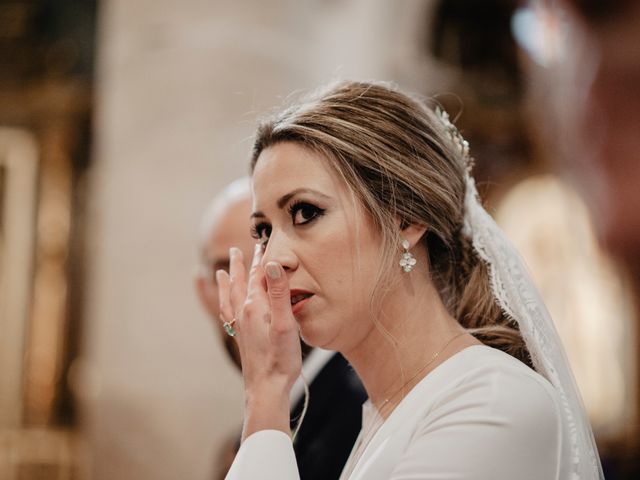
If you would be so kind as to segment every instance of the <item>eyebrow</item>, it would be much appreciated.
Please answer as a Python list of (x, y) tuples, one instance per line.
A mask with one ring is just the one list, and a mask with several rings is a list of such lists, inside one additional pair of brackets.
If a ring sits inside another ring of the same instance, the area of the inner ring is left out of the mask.
[[(304, 188), (298, 188), (284, 195), (278, 199), (276, 203), (279, 209), (281, 209), (288, 203), (290, 199), (299, 194), (306, 193), (310, 193), (315, 195), (321, 197), (326, 200), (330, 199), (330, 197), (318, 191), (312, 189)], [(256, 211), (251, 214), (250, 218), (265, 218), (266, 216), (262, 211)]]

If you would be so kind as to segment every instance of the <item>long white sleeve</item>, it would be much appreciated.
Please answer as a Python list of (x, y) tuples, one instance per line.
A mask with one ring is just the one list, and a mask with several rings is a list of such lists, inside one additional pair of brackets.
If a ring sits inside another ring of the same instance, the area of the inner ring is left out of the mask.
[(295, 455), (290, 437), (280, 430), (263, 430), (254, 433), (245, 439), (241, 446), (227, 475), (225, 480), (300, 480)]

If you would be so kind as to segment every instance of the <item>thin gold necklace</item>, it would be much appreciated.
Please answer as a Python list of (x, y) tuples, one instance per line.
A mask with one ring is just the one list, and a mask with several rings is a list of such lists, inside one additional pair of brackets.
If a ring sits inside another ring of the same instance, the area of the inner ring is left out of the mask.
[(401, 392), (403, 391), (405, 387), (418, 377), (428, 366), (432, 364), (447, 347), (455, 340), (463, 335), (467, 333), (467, 331), (463, 331), (455, 335), (446, 342), (444, 346), (431, 357), (429, 361), (425, 364), (408, 380), (389, 396), (387, 396), (377, 409), (380, 413), (384, 407)]
[(372, 422), (365, 432), (364, 425), (359, 435), (352, 452), (346, 464), (340, 477), (340, 480), (344, 480), (349, 478), (353, 472), (362, 455), (380, 427), (381, 427), (385, 420), (382, 414), (382, 408), (388, 404), (395, 397), (409, 384), (419, 376), (428, 366), (432, 364), (447, 347), (456, 339), (467, 333), (467, 330), (455, 335), (445, 343), (443, 347), (430, 358), (428, 362), (419, 369), (415, 374), (390, 396), (385, 399), (377, 409), (375, 409), (375, 404), (372, 405), (376, 411), (378, 421)]

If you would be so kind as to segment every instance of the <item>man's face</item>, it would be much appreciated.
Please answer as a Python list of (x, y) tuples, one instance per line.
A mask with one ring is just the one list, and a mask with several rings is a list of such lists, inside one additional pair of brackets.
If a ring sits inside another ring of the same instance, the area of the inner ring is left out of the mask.
[(204, 247), (204, 264), (206, 271), (206, 275), (213, 297), (206, 303), (210, 313), (219, 320), (219, 310), (217, 286), (215, 280), (215, 271), (222, 269), (228, 271), (229, 265), (229, 248), (238, 247), (243, 253), (248, 268), (253, 256), (255, 241), (250, 234), (249, 218), (251, 211), (251, 201), (248, 197), (231, 204), (215, 219)]
[[(219, 309), (218, 290), (215, 279), (215, 271), (219, 269), (229, 270), (229, 247), (236, 247), (242, 250), (248, 268), (252, 258), (255, 242), (250, 236), (249, 218), (251, 211), (251, 200), (248, 192), (246, 197), (233, 201), (218, 211), (211, 222), (203, 249), (202, 269), (196, 280), (196, 287), (202, 304), (207, 311), (211, 315), (225, 345), (235, 362), (239, 365), (239, 357), (236, 344), (223, 330)], [(230, 319), (223, 319), (230, 322)]]

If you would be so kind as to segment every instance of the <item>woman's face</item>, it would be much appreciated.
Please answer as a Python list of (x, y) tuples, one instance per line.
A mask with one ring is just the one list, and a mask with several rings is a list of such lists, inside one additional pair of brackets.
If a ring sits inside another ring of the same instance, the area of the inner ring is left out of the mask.
[(253, 176), (254, 210), (252, 217), (254, 236), (264, 245), (263, 265), (272, 260), (281, 264), (287, 273), (292, 294), (292, 309), (300, 327), (302, 337), (308, 344), (345, 352), (356, 345), (371, 330), (370, 300), (375, 284), (381, 257), (381, 242), (370, 220), (345, 185), (327, 166), (327, 159), (295, 143), (283, 142), (263, 150), (258, 159)]

